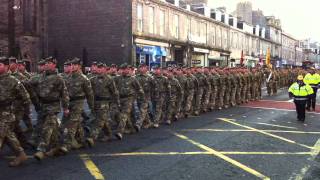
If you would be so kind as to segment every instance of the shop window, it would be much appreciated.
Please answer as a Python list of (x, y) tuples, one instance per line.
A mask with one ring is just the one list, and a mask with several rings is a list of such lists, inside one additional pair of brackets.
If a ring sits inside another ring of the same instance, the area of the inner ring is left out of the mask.
[(138, 32), (142, 32), (143, 30), (143, 7), (141, 3), (138, 3), (137, 6), (137, 30)]

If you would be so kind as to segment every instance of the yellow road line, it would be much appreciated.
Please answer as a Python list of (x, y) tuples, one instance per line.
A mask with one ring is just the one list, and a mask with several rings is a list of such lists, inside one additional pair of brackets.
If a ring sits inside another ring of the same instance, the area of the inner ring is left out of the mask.
[[(128, 153), (116, 153), (96, 154), (88, 154), (88, 156), (93, 157), (111, 157), (130, 156), (163, 156), (182, 155), (213, 155), (213, 153), (209, 152), (130, 152)], [(231, 152), (225, 151), (227, 152), (220, 152), (221, 154), (238, 155), (310, 155), (313, 153), (309, 152), (249, 152), (229, 151)]]
[(292, 129), (296, 129), (298, 128), (292, 127), (279, 125), (264, 123), (254, 123), (256, 124), (270, 126), (283, 128)]
[[(243, 129), (182, 129), (184, 130), (179, 130), (185, 132), (190, 132), (194, 131), (199, 132), (255, 132), (255, 130)], [(320, 132), (316, 131), (309, 131), (311, 132), (303, 131), (295, 131), (279, 130), (262, 130), (265, 132), (283, 133), (287, 133), (300, 134), (320, 134)]]
[(94, 178), (97, 180), (103, 180), (105, 179), (104, 176), (103, 176), (98, 168), (93, 162), (90, 158), (88, 154), (81, 154), (80, 157), (84, 163), (86, 167)]
[(225, 155), (215, 150), (204, 145), (194, 141), (183, 135), (176, 133), (174, 133), (174, 135), (182, 139), (187, 141), (196, 146), (208, 152), (213, 153), (211, 154), (222, 159), (247, 172), (253, 175), (254, 175), (259, 178), (265, 180), (270, 180), (270, 178), (251, 168), (233, 159), (232, 159)]
[(237, 123), (225, 118), (218, 118), (218, 119), (228, 123), (233, 124), (237, 126), (249, 129), (262, 134), (278, 139), (289, 143), (298, 145), (309, 149), (313, 149), (314, 148), (303, 144), (301, 144), (289, 139), (276, 135), (266, 132), (263, 130), (261, 130), (248, 126)]
[[(318, 139), (318, 140), (313, 147), (313, 148), (310, 153), (311, 153), (311, 157), (307, 159), (311, 161), (315, 159), (320, 152), (320, 139)], [(304, 177), (307, 172), (310, 168), (311, 166), (309, 165), (307, 165), (301, 169), (299, 174), (295, 175), (290, 177), (290, 180), (294, 179), (297, 180), (303, 180)]]

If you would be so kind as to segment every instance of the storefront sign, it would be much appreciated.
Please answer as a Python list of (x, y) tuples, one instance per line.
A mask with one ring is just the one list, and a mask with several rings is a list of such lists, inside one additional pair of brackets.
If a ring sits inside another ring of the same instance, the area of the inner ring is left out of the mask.
[(208, 49), (194, 48), (193, 47), (193, 51), (196, 52), (204, 53), (209, 54), (209, 50)]
[(192, 64), (201, 64), (201, 60), (192, 60)]

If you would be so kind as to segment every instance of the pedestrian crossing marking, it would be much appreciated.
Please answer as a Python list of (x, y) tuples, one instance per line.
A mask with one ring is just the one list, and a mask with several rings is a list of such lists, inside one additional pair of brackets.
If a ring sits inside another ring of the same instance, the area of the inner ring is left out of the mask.
[(241, 127), (251, 130), (254, 130), (252, 131), (256, 132), (272, 137), (289, 143), (298, 145), (309, 149), (313, 149), (314, 148), (303, 144), (301, 144), (289, 139), (276, 135), (266, 132), (263, 130), (261, 130), (248, 126), (237, 123), (229, 119), (225, 118), (216, 118), (218, 119), (225, 122)]
[(88, 154), (81, 154), (80, 157), (84, 163), (86, 167), (94, 178), (97, 180), (103, 180), (105, 179), (104, 176), (103, 176), (98, 168), (90, 158)]
[(254, 123), (256, 124), (270, 126), (283, 128), (292, 129), (298, 129), (296, 127), (292, 127), (280, 125), (273, 124), (263, 123)]
[(185, 136), (181, 134), (175, 133), (174, 134), (174, 135), (182, 139), (187, 141), (196, 146), (208, 152), (213, 153), (211, 154), (222, 159), (232, 164), (237, 167), (238, 167), (247, 172), (253, 175), (254, 175), (259, 178), (265, 180), (270, 180), (270, 178), (251, 168), (229, 157), (225, 155), (220, 152), (213, 149), (204, 145), (192, 140)]

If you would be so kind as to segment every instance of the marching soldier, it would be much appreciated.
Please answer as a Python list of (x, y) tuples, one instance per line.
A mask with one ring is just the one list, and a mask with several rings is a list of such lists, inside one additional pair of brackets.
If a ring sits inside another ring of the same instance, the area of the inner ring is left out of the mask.
[(187, 80), (186, 82), (185, 97), (184, 114), (186, 118), (190, 116), (191, 114), (192, 109), (192, 105), (194, 97), (195, 90), (198, 84), (196, 78), (192, 75), (192, 71), (191, 68), (187, 68), (185, 71)]
[(204, 88), (202, 104), (202, 108), (201, 108), (203, 112), (207, 112), (209, 107), (210, 100), (210, 96), (212, 91), (212, 83), (211, 85), (212, 74), (211, 74), (209, 69), (208, 68), (204, 68), (204, 74), (203, 74), (205, 82), (204, 83)]
[(312, 67), (310, 70), (310, 72), (305, 76), (304, 81), (304, 82), (312, 87), (313, 91), (313, 92), (310, 96), (310, 97), (307, 102), (307, 106), (306, 108), (309, 112), (310, 110), (310, 106), (312, 109), (312, 111), (315, 111), (316, 102), (317, 92), (318, 88), (320, 84), (320, 75), (315, 72), (315, 68)]
[(166, 124), (170, 125), (172, 121), (178, 119), (178, 110), (177, 112), (178, 99), (181, 99), (182, 95), (182, 90), (181, 86), (179, 82), (173, 75), (172, 71), (168, 71), (167, 74), (168, 81), (171, 88), (170, 95), (167, 100), (167, 105), (168, 103), (167, 109), (166, 120), (165, 118)]
[(9, 163), (9, 166), (13, 166), (12, 167), (21, 165), (21, 164), (28, 159), (16, 136), (14, 131), (16, 124), (17, 119), (15, 119), (15, 115), (13, 112), (14, 107), (12, 102), (16, 102), (18, 99), (22, 106), (29, 107), (30, 103), (30, 99), (28, 94), (26, 90), (22, 85), (20, 81), (19, 81), (8, 73), (9, 69), (9, 59), (2, 57), (0, 57), (0, 89), (1, 87), (0, 102), (0, 149), (2, 149), (4, 143), (8, 143), (16, 155), (15, 159)]
[(57, 74), (56, 67), (56, 61), (53, 57), (46, 58), (45, 71), (44, 75), (40, 77), (39, 81), (34, 82), (38, 84), (33, 84), (33, 87), (37, 87), (37, 91), (39, 94), (40, 105), (42, 116), (42, 125), (40, 138), (39, 143), (37, 147), (37, 152), (33, 155), (37, 160), (41, 160), (45, 157), (45, 153), (52, 153), (52, 151), (56, 151), (58, 147), (59, 130), (59, 126), (57, 114), (60, 112), (61, 109), (60, 102), (61, 104), (65, 115), (69, 114), (69, 97), (67, 89), (64, 81), (61, 76)]
[(69, 108), (69, 112), (68, 116), (63, 123), (64, 140), (62, 147), (60, 148), (65, 154), (72, 149), (78, 149), (83, 146), (84, 142), (84, 131), (82, 125), (82, 115), (85, 99), (88, 104), (90, 110), (93, 111), (94, 107), (94, 98), (92, 89), (90, 81), (82, 72), (82, 68), (80, 60), (81, 59), (75, 58), (69, 62), (70, 74), (66, 76), (66, 81), (65, 81), (68, 92), (70, 99)]
[(218, 92), (218, 88), (219, 78), (220, 78), (218, 74), (215, 70), (215, 69), (212, 68), (210, 71), (212, 78), (210, 80), (211, 88), (210, 101), (209, 106), (211, 111), (215, 109), (217, 104), (216, 102), (217, 102), (216, 100)]

